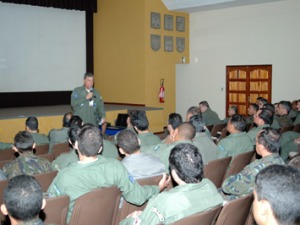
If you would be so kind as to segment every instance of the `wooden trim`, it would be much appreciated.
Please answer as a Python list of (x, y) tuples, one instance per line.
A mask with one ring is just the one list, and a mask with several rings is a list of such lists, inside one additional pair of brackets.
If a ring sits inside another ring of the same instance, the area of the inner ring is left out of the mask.
[(145, 104), (138, 104), (126, 103), (122, 103), (108, 102), (103, 102), (106, 104), (122, 105), (137, 106), (145, 107)]

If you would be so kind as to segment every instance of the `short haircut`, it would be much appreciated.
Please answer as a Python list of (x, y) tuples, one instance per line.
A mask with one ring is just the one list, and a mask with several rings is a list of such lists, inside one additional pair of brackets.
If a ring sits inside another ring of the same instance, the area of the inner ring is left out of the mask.
[(259, 110), (259, 106), (255, 103), (250, 103), (250, 107), (251, 105), (255, 111), (258, 111)]
[(289, 166), (283, 165), (270, 165), (259, 172), (257, 176), (255, 181), (256, 185), (255, 189), (257, 194), (257, 200), (266, 200), (271, 206), (274, 216), (278, 223), (278, 224), (291, 225), (299, 224), (300, 220), (300, 209), (299, 205), (300, 199), (300, 171), (296, 169)]
[(268, 101), (268, 100), (262, 97), (259, 97), (256, 99), (264, 105), (269, 102)]
[(87, 156), (87, 157), (96, 156), (103, 145), (103, 139), (101, 133), (99, 129), (95, 127), (90, 125), (86, 125), (79, 131), (78, 136), (78, 150), (79, 150), (81, 154)]
[(245, 131), (246, 127), (246, 122), (243, 116), (238, 114), (235, 114), (230, 118), (229, 123), (231, 123), (234, 127), (235, 129), (241, 132)]
[(84, 79), (86, 79), (88, 77), (94, 77), (94, 74), (90, 72), (86, 72), (84, 75)]
[(199, 107), (195, 106), (192, 106), (188, 109), (187, 114), (196, 115), (198, 114), (201, 115), (201, 111), (200, 111)]
[(205, 123), (201, 116), (198, 114), (199, 115), (194, 115), (190, 117), (189, 122), (190, 123), (195, 127), (197, 133), (198, 132), (204, 132), (205, 130)]
[(268, 125), (272, 124), (273, 120), (274, 114), (271, 110), (264, 108), (263, 108), (259, 110), (261, 110), (261, 111), (258, 116), (263, 120), (265, 124), (270, 124)]
[(182, 118), (180, 114), (176, 113), (171, 113), (169, 116), (168, 120), (168, 124), (171, 125), (172, 128), (175, 129), (182, 123)]
[(206, 101), (202, 101), (198, 103), (200, 104), (198, 105), (202, 104), (201, 105), (208, 107), (206, 108), (210, 108), (208, 102)]
[(276, 129), (268, 127), (264, 128), (257, 134), (257, 142), (265, 147), (268, 152), (273, 153), (278, 153), (280, 148), (281, 136), (280, 132)]
[(191, 144), (187, 143), (180, 143), (182, 144), (178, 144), (172, 149), (169, 157), (170, 171), (175, 170), (180, 179), (187, 183), (200, 183), (203, 178), (203, 162), (202, 157), (197, 147)]
[(72, 117), (73, 113), (71, 112), (67, 112), (69, 113), (64, 114), (63, 119), (63, 127), (68, 127), (66, 128), (70, 127), (70, 121)]
[(190, 123), (188, 122), (184, 122), (177, 128), (178, 130), (178, 134), (182, 137), (183, 137), (187, 140), (192, 140), (195, 136), (196, 132), (196, 128)]
[(235, 113), (236, 114), (238, 114), (238, 107), (235, 105), (233, 105), (228, 108), (232, 109)]
[(130, 120), (133, 126), (137, 127), (138, 130), (144, 131), (148, 129), (149, 123), (146, 114), (146, 112), (142, 110), (137, 110), (134, 112), (130, 113)]
[(10, 216), (17, 220), (22, 221), (28, 221), (32, 220), (38, 216), (42, 206), (43, 198), (41, 187), (37, 181), (33, 176), (25, 175), (21, 175), (14, 177), (9, 181), (7, 186), (4, 191), (4, 203)]
[(68, 133), (69, 139), (73, 146), (75, 143), (78, 139), (78, 134), (81, 128), (81, 127), (77, 125), (74, 125), (70, 127), (68, 131)]
[(27, 127), (31, 130), (38, 130), (38, 121), (36, 117), (31, 116), (27, 118), (25, 123)]
[(76, 115), (73, 115), (70, 120), (70, 126), (77, 125), (81, 127), (83, 122), (83, 120), (81, 119), (82, 118)]
[(271, 103), (267, 103), (263, 105), (263, 108), (268, 109), (271, 111), (272, 111), (273, 115), (275, 112), (275, 105)]
[(14, 145), (18, 150), (21, 153), (25, 151), (32, 151), (33, 149), (34, 141), (33, 137), (31, 133), (26, 131), (21, 131), (17, 133), (14, 138)]
[(117, 142), (118, 146), (124, 150), (127, 154), (131, 154), (135, 152), (140, 149), (140, 147), (137, 135), (134, 131), (127, 129), (126, 129), (117, 134)]
[(280, 105), (285, 109), (287, 110), (287, 113), (289, 113), (292, 108), (292, 106), (291, 102), (287, 101), (280, 101), (279, 104)]
[(288, 165), (289, 165), (300, 170), (300, 154), (299, 153), (293, 157), (288, 163)]

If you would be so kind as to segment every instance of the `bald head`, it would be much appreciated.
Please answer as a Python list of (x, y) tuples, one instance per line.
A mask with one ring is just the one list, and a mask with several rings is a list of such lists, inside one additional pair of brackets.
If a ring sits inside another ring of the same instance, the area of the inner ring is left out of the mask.
[(194, 137), (196, 133), (196, 130), (194, 126), (188, 122), (185, 122), (181, 124), (176, 130), (177, 130), (176, 141), (179, 140), (192, 140)]

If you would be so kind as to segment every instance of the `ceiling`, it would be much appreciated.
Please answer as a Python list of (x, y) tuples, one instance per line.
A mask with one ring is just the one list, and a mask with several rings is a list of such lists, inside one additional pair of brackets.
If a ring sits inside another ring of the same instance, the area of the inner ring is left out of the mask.
[(227, 8), (240, 6), (258, 4), (271, 2), (282, 1), (286, 1), (284, 0), (162, 0), (162, 1), (169, 10), (185, 12), (191, 13), (196, 12)]

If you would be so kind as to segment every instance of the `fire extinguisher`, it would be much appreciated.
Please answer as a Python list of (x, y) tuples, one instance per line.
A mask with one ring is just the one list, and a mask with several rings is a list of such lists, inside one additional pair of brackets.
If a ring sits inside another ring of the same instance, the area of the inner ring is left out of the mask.
[(164, 103), (165, 92), (164, 94), (165, 91), (164, 84), (164, 79), (161, 79), (160, 82), (159, 97), (159, 101), (160, 103)]

